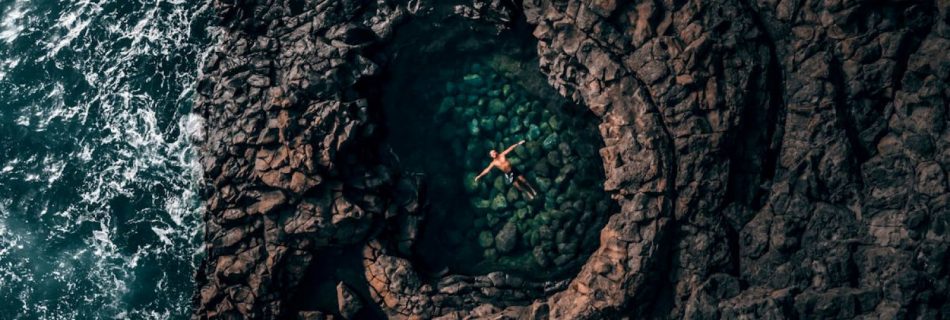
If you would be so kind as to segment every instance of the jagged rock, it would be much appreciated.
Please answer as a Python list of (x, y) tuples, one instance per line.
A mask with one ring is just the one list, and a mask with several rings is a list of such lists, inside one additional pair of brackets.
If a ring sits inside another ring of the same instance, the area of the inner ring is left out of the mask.
[(261, 195), (258, 199), (258, 201), (248, 206), (247, 211), (253, 214), (266, 214), (270, 212), (275, 208), (287, 202), (287, 198), (282, 191), (271, 191)]
[(296, 318), (298, 320), (331, 320), (335, 318), (331, 315), (329, 315), (319, 311), (299, 311)]
[(338, 308), (339, 314), (345, 319), (355, 319), (356, 314), (363, 308), (363, 304), (359, 297), (352, 292), (342, 281), (336, 285)]

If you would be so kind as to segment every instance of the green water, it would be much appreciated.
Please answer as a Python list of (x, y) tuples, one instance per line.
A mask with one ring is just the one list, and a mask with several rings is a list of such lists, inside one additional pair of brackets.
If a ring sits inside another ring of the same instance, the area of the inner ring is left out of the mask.
[[(405, 170), (425, 174), (430, 205), (422, 237), (415, 251), (425, 269), (435, 272), (447, 267), (452, 273), (479, 274), (500, 270), (538, 279), (565, 276), (583, 262), (596, 245), (598, 231), (603, 225), (613, 203), (603, 190), (604, 173), (598, 150), (604, 145), (597, 131), (595, 118), (586, 108), (569, 103), (546, 84), (533, 54), (536, 43), (520, 29), (494, 37), (496, 41), (480, 47), (467, 42), (466, 37), (433, 40), (443, 47), (433, 54), (431, 46), (416, 53), (408, 45), (390, 72), (391, 81), (384, 98), (388, 137)], [(525, 139), (527, 144), (515, 148), (507, 158), (539, 192), (538, 198), (530, 200), (505, 181), (502, 173), (496, 169), (476, 184), (472, 179), (490, 163), (489, 150), (500, 150)], [(516, 230), (514, 240), (496, 241), (507, 223)]]

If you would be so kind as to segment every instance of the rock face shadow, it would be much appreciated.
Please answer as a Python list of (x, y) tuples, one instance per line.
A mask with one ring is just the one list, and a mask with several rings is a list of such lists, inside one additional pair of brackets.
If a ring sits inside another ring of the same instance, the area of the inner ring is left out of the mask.
[[(428, 207), (420, 238), (413, 249), (415, 265), (420, 271), (432, 273), (444, 272), (471, 275), (502, 271), (537, 280), (569, 277), (597, 246), (597, 232), (604, 224), (614, 203), (603, 190), (604, 170), (598, 150), (604, 146), (596, 126), (598, 120), (584, 107), (569, 103), (549, 86), (537, 66), (536, 43), (526, 24), (495, 35), (471, 22), (452, 23), (454, 30), (427, 33), (418, 29), (431, 22), (421, 19), (402, 27), (390, 47), (389, 56), (394, 57), (384, 75), (382, 98), (386, 143), (392, 147), (404, 171), (424, 174)], [(532, 200), (512, 186), (500, 170), (495, 169), (476, 183), (473, 178), (491, 162), (489, 150), (501, 151), (522, 140), (527, 143), (513, 149), (508, 157), (515, 169), (522, 173), (539, 195)]]

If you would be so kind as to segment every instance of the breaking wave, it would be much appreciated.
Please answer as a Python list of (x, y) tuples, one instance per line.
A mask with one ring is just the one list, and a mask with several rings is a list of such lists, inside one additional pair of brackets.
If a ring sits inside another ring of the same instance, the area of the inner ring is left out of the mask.
[(183, 318), (188, 316), (201, 233), (200, 202), (197, 192), (201, 174), (193, 144), (202, 134), (203, 119), (190, 113), (197, 66), (209, 42), (208, 27), (210, 11), (204, 1), (164, 0), (98, 0), (58, 1), (0, 0), (0, 300), (0, 314), (18, 319), (92, 319), (115, 318), (154, 319)]

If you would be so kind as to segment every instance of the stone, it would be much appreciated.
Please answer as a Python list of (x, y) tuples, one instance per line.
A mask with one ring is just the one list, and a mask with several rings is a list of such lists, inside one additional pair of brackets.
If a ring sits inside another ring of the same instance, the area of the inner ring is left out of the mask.
[(551, 129), (557, 131), (561, 130), (561, 122), (556, 115), (552, 115), (548, 120), (548, 123)]
[(937, 163), (929, 163), (925, 164), (921, 164), (917, 170), (917, 189), (920, 193), (932, 196), (943, 194), (947, 192), (947, 181), (946, 176), (942, 168)]
[(494, 197), (491, 204), (491, 209), (496, 210), (501, 210), (507, 208), (508, 204), (504, 194), (499, 193), (499, 194)]
[(551, 166), (556, 168), (561, 166), (562, 164), (561, 156), (559, 152), (555, 151), (552, 151), (547, 153), (546, 158), (547, 161), (550, 165)]
[(487, 209), (491, 207), (492, 203), (492, 201), (483, 199), (481, 200), (479, 200), (475, 201), (475, 207), (478, 209)]
[(478, 120), (474, 119), (473, 118), (469, 124), (469, 133), (473, 136), (478, 136), (481, 132), (480, 124), (479, 124)]
[(506, 201), (509, 203), (513, 203), (519, 199), (520, 193), (514, 188), (510, 188), (507, 193), (506, 196)]
[(506, 106), (505, 103), (498, 99), (492, 99), (489, 103), (489, 107), (488, 111), (492, 114), (495, 115), (499, 115), (503, 114), (506, 110)]
[(515, 206), (516, 208), (520, 208), (515, 212), (515, 217), (518, 219), (525, 219), (527, 216), (529, 211), (525, 208), (526, 206), (524, 202), (517, 202)]
[(267, 214), (269, 213), (279, 206), (287, 202), (287, 198), (282, 191), (275, 190), (261, 194), (257, 201), (248, 207), (247, 211), (252, 214)]
[(561, 266), (566, 264), (572, 260), (572, 256), (567, 254), (563, 254), (556, 257), (552, 260), (553, 264), (556, 265)]
[(291, 177), (288, 187), (289, 189), (298, 194), (302, 194), (311, 188), (319, 184), (321, 180), (319, 176), (310, 177), (300, 172), (294, 172)]
[(484, 248), (492, 248), (494, 243), (494, 238), (491, 232), (489, 231), (482, 231), (479, 235), (479, 244)]
[(528, 129), (527, 136), (528, 139), (533, 140), (537, 140), (540, 138), (541, 134), (540, 128), (537, 126), (532, 124)]
[(333, 320), (333, 315), (328, 315), (320, 311), (298, 311), (296, 318), (298, 320)]
[[(486, 132), (490, 132), (495, 130), (496, 122), (489, 119), (486, 118), (481, 120), (479, 127)], [(497, 122), (498, 123), (500, 124), (500, 122)]]
[(478, 188), (480, 183), (475, 181), (476, 174), (474, 173), (468, 173), (465, 177), (463, 183), (464, 187), (467, 192), (471, 193), (475, 192)]
[(493, 181), (492, 187), (496, 190), (502, 191), (507, 189), (507, 183), (504, 176), (499, 174)]
[(518, 232), (515, 223), (509, 220), (494, 238), (495, 247), (499, 252), (504, 253), (508, 253), (512, 251), (517, 244), (518, 238)]
[(509, 133), (511, 134), (513, 139), (520, 140), (523, 138), (520, 133), (525, 129), (520, 121), (515, 121), (518, 119), (512, 119), (509, 129)]
[(541, 246), (537, 246), (533, 249), (532, 254), (537, 264), (542, 267), (548, 267), (551, 263), (550, 259), (549, 259), (547, 254)]
[(336, 287), (338, 308), (339, 314), (345, 319), (355, 319), (357, 314), (362, 310), (363, 304), (359, 297), (353, 293), (351, 289), (342, 282), (339, 282)]
[(471, 87), (480, 87), (484, 85), (484, 81), (480, 75), (478, 74), (471, 74), (464, 76), (464, 78), (463, 79), (465, 83)]
[(544, 139), (542, 143), (542, 147), (546, 150), (551, 150), (555, 148), (558, 144), (559, 142), (558, 135), (555, 133), (551, 133)]

